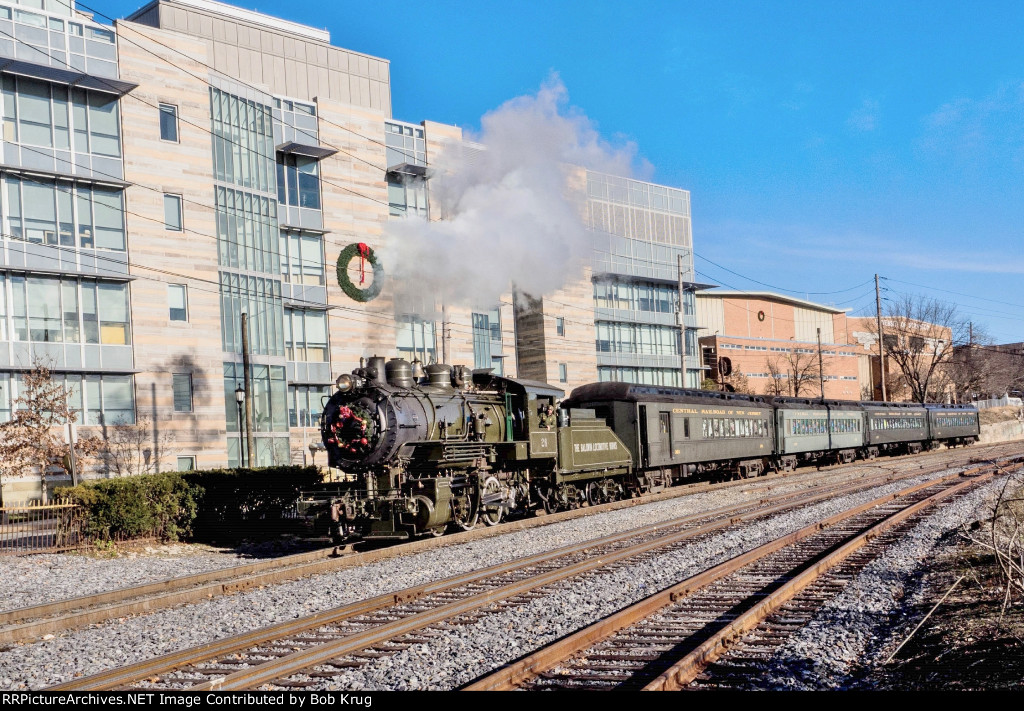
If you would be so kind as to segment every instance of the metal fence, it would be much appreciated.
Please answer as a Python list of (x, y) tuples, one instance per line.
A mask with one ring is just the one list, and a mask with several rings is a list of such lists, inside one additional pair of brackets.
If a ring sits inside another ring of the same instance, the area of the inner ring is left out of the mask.
[(1005, 395), (1000, 398), (985, 400), (978, 400), (973, 403), (978, 409), (982, 409), (1000, 407), (1015, 407), (1020, 408), (1024, 406), (1024, 402), (1021, 398), (1011, 397)]
[(0, 555), (4, 555), (67, 551), (86, 547), (94, 543), (85, 532), (85, 517), (82, 508), (77, 504), (61, 501), (46, 504), (36, 501), (5, 503), (0, 509)]

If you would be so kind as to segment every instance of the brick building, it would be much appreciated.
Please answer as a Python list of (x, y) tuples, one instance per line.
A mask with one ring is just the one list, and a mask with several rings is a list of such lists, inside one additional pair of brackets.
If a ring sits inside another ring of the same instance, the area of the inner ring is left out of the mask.
[[(820, 397), (822, 372), (826, 399), (861, 400), (863, 385), (868, 382), (867, 359), (860, 344), (850, 338), (847, 311), (769, 292), (740, 292), (714, 289), (696, 294), (696, 317), (701, 326), (700, 344), (707, 356), (711, 379), (737, 380), (738, 374), (745, 378), (750, 390), (759, 394), (794, 395), (794, 386), (802, 397)], [(716, 365), (723, 357), (728, 359), (732, 372), (731, 377), (723, 377)], [(819, 329), (822, 370), (818, 369), (819, 348), (818, 341)]]

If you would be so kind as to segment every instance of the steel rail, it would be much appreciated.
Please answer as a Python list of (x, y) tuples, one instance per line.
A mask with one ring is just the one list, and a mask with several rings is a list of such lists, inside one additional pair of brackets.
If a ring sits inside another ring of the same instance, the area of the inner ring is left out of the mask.
[[(992, 471), (979, 475), (972, 481), (965, 481), (909, 506), (879, 522), (866, 531), (853, 538), (785, 583), (756, 605), (739, 616), (643, 688), (647, 691), (667, 691), (680, 689), (691, 682), (703, 668), (720, 656), (740, 637), (754, 628), (770, 615), (825, 573), (837, 566), (874, 539), (942, 500), (975, 486), (981, 481), (992, 478), (1000, 471), (996, 468)], [(1021, 469), (1019, 465), (1005, 471)]]
[[(194, 648), (177, 651), (143, 662), (81, 678), (53, 687), (54, 690), (91, 690), (112, 689), (205, 660), (232, 653), (313, 628), (338, 623), (351, 618), (500, 575), (592, 549), (615, 544), (641, 536), (718, 517), (713, 523), (663, 536), (647, 544), (649, 548), (663, 547), (684, 539), (795, 507), (928, 473), (922, 470), (900, 475), (885, 474), (863, 475), (861, 480), (851, 483), (839, 483), (812, 491), (789, 492), (721, 507), (566, 546), (437, 581), (378, 596), (266, 628), (216, 641)], [(607, 555), (587, 563), (593, 567), (600, 567), (613, 562)], [(637, 555), (644, 551), (633, 548), (615, 559)], [(373, 645), (373, 641), (366, 638), (358, 643), (360, 648)], [(546, 579), (535, 586), (552, 582)], [(488, 604), (480, 600), (476, 606)], [(391, 637), (402, 633), (391, 632)]]
[[(544, 526), (589, 515), (702, 493), (749, 485), (754, 489), (771, 487), (781, 478), (819, 475), (824, 479), (835, 475), (837, 466), (814, 472), (787, 472), (746, 480), (685, 485), (642, 497), (504, 523), (497, 527), (481, 528), (437, 538), (426, 538), (375, 550), (345, 553), (326, 549), (296, 554), (272, 560), (227, 567), (198, 574), (171, 578), (135, 586), (0, 612), (0, 644), (18, 643), (126, 616), (148, 613), (175, 606), (235, 593), (255, 587), (282, 582), (477, 540), (497, 535)], [(854, 471), (879, 465), (862, 464), (851, 467)], [(953, 464), (928, 470), (935, 471), (960, 465)]]
[[(849, 518), (938, 484), (966, 476), (972, 479), (945, 490), (939, 494), (951, 495), (962, 486), (973, 486), (980, 478), (994, 476), (999, 467), (1014, 462), (1010, 460), (996, 464), (988, 474), (982, 473), (985, 467), (979, 467), (957, 474), (952, 474), (890, 494), (808, 526), (733, 558), (653, 595), (499, 669), (465, 686), (464, 690), (511, 690), (578, 653), (670, 605), (702, 589), (748, 565)], [(731, 635), (724, 633), (721, 638), (728, 639)]]

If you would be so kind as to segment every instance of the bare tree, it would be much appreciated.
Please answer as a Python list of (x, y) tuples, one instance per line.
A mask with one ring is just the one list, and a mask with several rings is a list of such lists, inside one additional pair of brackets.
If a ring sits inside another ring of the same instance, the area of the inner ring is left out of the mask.
[(174, 432), (164, 431), (154, 438), (152, 421), (148, 416), (140, 415), (134, 423), (127, 423), (122, 420), (107, 428), (104, 439), (99, 442), (99, 446), (95, 456), (116, 476), (128, 476), (158, 472), (164, 455), (173, 455)]
[[(70, 445), (64, 440), (64, 425), (77, 423), (78, 413), (68, 405), (68, 389), (61, 383), (53, 380), (49, 368), (38, 363), (20, 378), (19, 397), (14, 399), (11, 420), (0, 425), (0, 472), (6, 476), (19, 475), (35, 469), (40, 478), (43, 503), (48, 501), (46, 478), (47, 472), (54, 468), (65, 470), (65, 458), (70, 455)], [(77, 451), (86, 457), (93, 449), (94, 441), (84, 437), (78, 444)]]
[(731, 386), (731, 392), (743, 394), (755, 394), (747, 376), (735, 369), (730, 376), (725, 376), (725, 381), (728, 390)]
[(956, 347), (967, 342), (970, 325), (954, 305), (926, 297), (907, 295), (890, 302), (883, 319), (883, 346), (887, 360), (896, 367), (904, 379), (913, 400), (920, 403), (941, 399), (942, 394), (935, 389), (936, 376), (952, 358)]
[(783, 396), (799, 397), (820, 394), (820, 383), (821, 371), (817, 352), (804, 353), (793, 347), (785, 356), (781, 355), (768, 359), (767, 364), (770, 378), (769, 387), (771, 394)]
[(766, 364), (769, 376), (769, 380), (766, 391), (766, 394), (776, 397), (789, 395), (788, 374), (784, 369), (783, 358), (776, 357), (767, 360)]
[(969, 402), (976, 398), (997, 398), (1007, 394), (1024, 390), (1024, 355), (996, 346), (975, 326), (973, 340), (967, 345), (958, 347), (945, 369), (952, 383), (958, 402)]

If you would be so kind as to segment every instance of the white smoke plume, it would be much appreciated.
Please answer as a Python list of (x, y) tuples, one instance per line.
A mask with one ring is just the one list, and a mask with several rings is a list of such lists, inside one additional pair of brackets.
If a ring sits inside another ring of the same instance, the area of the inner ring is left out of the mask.
[(431, 221), (416, 218), (394, 219), (387, 224), (385, 245), (381, 255), (395, 287), (397, 311), (423, 313), (432, 306), (451, 305), (491, 309), (512, 287), (536, 297), (554, 291), (581, 273), (581, 266), (590, 259), (592, 246), (583, 222), (586, 186), (580, 181), (570, 188), (570, 173), (581, 168), (630, 177), (637, 152), (632, 144), (614, 146), (602, 138), (586, 115), (569, 105), (567, 90), (557, 76), (552, 76), (535, 95), (516, 97), (482, 118), (480, 135), (466, 135), (463, 144), (449, 144), (438, 156), (430, 157), (428, 189), (432, 199)]

